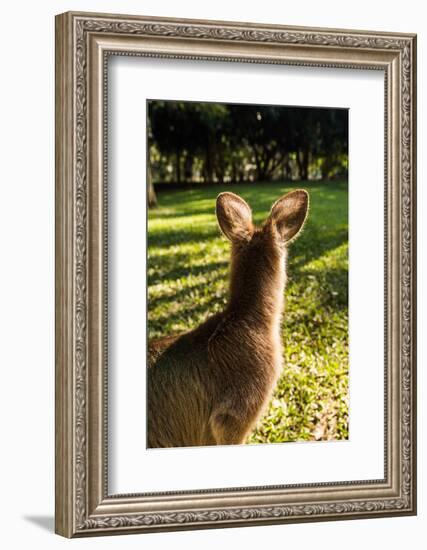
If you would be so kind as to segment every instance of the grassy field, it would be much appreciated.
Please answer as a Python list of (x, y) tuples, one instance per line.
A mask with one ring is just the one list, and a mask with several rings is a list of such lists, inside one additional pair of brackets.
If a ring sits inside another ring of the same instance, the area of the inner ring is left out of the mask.
[[(347, 183), (321, 183), (297, 184), (310, 192), (310, 214), (303, 233), (289, 248), (288, 281), (286, 292), (286, 309), (282, 331), (285, 350), (285, 367), (268, 409), (248, 442), (252, 443), (348, 439), (348, 200)], [(255, 222), (262, 222), (267, 216), (273, 202), (295, 186), (277, 183), (201, 187), (182, 191), (163, 191), (158, 195), (159, 207), (149, 212), (148, 283), (148, 329), (150, 338), (181, 332), (197, 326), (211, 313), (221, 311), (226, 303), (230, 244), (220, 235), (215, 215), (215, 198), (220, 191), (229, 190), (241, 195), (252, 207)]]

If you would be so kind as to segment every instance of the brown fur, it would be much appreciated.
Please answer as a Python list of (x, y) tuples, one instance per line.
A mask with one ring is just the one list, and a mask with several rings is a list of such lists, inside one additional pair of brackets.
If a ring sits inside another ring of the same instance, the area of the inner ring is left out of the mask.
[(201, 445), (239, 444), (244, 442), (268, 403), (282, 368), (282, 348), (280, 334), (280, 326), (283, 309), (285, 281), (286, 243), (296, 236), (304, 223), (308, 207), (308, 194), (301, 189), (285, 195), (274, 204), (266, 222), (260, 228), (253, 226), (250, 208), (243, 199), (232, 193), (221, 193), (217, 199), (217, 218), (222, 231), (232, 244), (231, 273), (228, 305), (223, 312), (212, 316), (195, 329), (184, 334), (152, 341), (149, 345), (148, 391), (148, 447), (179, 447)]

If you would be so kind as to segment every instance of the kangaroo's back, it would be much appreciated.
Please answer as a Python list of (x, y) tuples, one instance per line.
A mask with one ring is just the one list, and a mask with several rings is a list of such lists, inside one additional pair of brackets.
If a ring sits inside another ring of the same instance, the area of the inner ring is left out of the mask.
[(208, 350), (208, 343), (217, 326), (221, 321), (222, 314), (210, 318), (195, 330), (172, 337), (166, 337), (149, 343), (149, 363), (147, 375), (148, 423), (148, 447), (177, 447), (215, 444), (209, 425), (209, 417), (212, 405), (214, 387), (210, 371), (210, 362)]
[(164, 338), (150, 342), (148, 376), (148, 447), (179, 447), (183, 446), (243, 443), (268, 402), (281, 371), (282, 355), (280, 328), (285, 280), (286, 243), (297, 235), (305, 220), (309, 198), (305, 191), (296, 191), (287, 195), (275, 203), (268, 219), (260, 229), (252, 224), (251, 211), (243, 199), (231, 193), (222, 193), (217, 200), (217, 216), (221, 230), (232, 244), (230, 291), (228, 304), (224, 311), (209, 318), (197, 328), (178, 336)]

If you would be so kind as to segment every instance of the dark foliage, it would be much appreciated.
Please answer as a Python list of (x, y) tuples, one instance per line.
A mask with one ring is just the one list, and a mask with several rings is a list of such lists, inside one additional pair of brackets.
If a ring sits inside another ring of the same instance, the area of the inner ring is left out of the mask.
[(148, 104), (150, 170), (154, 182), (174, 182), (180, 184), (186, 182), (214, 183), (281, 180), (340, 179), (347, 177), (348, 153), (348, 111), (344, 109), (289, 107), (257, 105), (163, 101), (152, 100)]

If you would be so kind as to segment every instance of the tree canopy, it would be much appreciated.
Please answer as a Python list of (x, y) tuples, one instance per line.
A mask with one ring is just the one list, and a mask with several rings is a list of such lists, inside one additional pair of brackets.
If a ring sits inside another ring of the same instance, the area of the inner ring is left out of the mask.
[(148, 125), (150, 129), (148, 140), (151, 175), (153, 182), (174, 182), (179, 184), (189, 182), (212, 183), (285, 180), (332, 179), (347, 177), (348, 164), (348, 111), (344, 109), (295, 107), (152, 100), (148, 102)]

